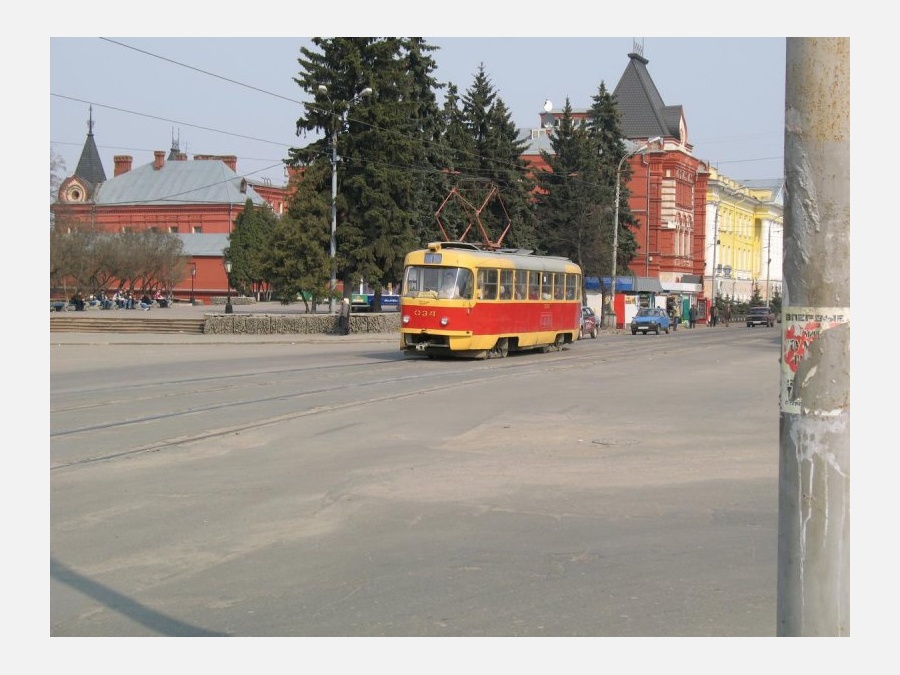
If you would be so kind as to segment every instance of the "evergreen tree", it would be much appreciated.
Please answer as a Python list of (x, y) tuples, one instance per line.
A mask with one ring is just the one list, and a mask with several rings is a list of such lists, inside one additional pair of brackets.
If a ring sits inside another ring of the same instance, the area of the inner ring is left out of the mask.
[(585, 121), (573, 121), (571, 104), (567, 97), (559, 123), (549, 134), (552, 152), (541, 151), (541, 156), (550, 168), (536, 171), (538, 230), (542, 253), (568, 257), (580, 265), (585, 272), (598, 273), (599, 266), (596, 258), (597, 240), (603, 225), (602, 214), (603, 178), (596, 140), (589, 135)]
[(314, 310), (318, 302), (329, 297), (329, 291), (331, 262), (329, 253), (330, 231), (329, 219), (330, 207), (330, 192), (323, 192), (320, 188), (325, 175), (330, 175), (330, 165), (318, 163), (307, 168), (302, 178), (297, 181), (294, 196), (288, 205), (287, 213), (278, 219), (268, 239), (262, 267), (263, 276), (284, 304), (290, 304), (301, 294), (309, 312), (308, 298)]
[(471, 211), (460, 188), (465, 184), (471, 185), (472, 181), (463, 177), (473, 168), (476, 155), (474, 141), (464, 118), (457, 86), (452, 83), (447, 83), (448, 90), (442, 110), (442, 135), (437, 155), (433, 161), (438, 170), (435, 186), (438, 202), (430, 222), (421, 227), (420, 242), (423, 246), (432, 241), (448, 240), (458, 241), (462, 238), (471, 219)]
[(537, 248), (536, 225), (534, 195), (534, 182), (527, 165), (521, 157), (528, 145), (527, 141), (520, 138), (519, 130), (512, 121), (512, 114), (502, 100), (498, 98), (492, 116), (497, 131), (494, 180), (498, 186), (503, 200), (502, 205), (498, 204), (498, 217), (500, 205), (504, 207), (511, 226), (510, 230), (505, 241), (508, 245), (532, 249)]
[(358, 218), (350, 218), (350, 236), (357, 235), (350, 247), (351, 267), (375, 291), (373, 310), (379, 311), (382, 288), (400, 281), (406, 252), (420, 245), (415, 236), (418, 224), (434, 212), (435, 204), (430, 176), (435, 175), (430, 160), (431, 141), (440, 135), (440, 117), (434, 94), (436, 83), (431, 74), (437, 67), (428, 52), (435, 50), (419, 38), (392, 38), (379, 42), (371, 57), (373, 71), (377, 74), (375, 102), (366, 112), (372, 115), (372, 125), (359, 135), (360, 155), (366, 162), (348, 176), (347, 191), (358, 208)]
[[(473, 83), (463, 97), (463, 119), (473, 140), (475, 154), (467, 161), (460, 156), (461, 177), (459, 183), (467, 201), (476, 208), (486, 205), (480, 216), (480, 222), (490, 240), (495, 242), (503, 238), (503, 245), (534, 248), (536, 244), (534, 210), (532, 191), (534, 184), (528, 176), (527, 168), (521, 156), (528, 144), (519, 138), (518, 130), (511, 121), (511, 115), (502, 99), (498, 95), (484, 69), (484, 64), (480, 64)], [(489, 199), (493, 189), (497, 191), (498, 198)], [(467, 241), (479, 241), (470, 236)], [(482, 233), (474, 233), (475, 238)]]
[(276, 223), (276, 217), (269, 207), (258, 208), (247, 198), (243, 211), (237, 217), (234, 228), (229, 237), (229, 247), (224, 251), (225, 258), (232, 262), (231, 282), (242, 295), (249, 295), (255, 291), (257, 295), (265, 279), (264, 269), (264, 256), (268, 248), (268, 240)]
[(415, 208), (413, 215), (412, 248), (419, 248), (439, 237), (435, 215), (448, 189), (447, 168), (452, 158), (446, 157), (444, 141), (446, 121), (436, 99), (435, 92), (445, 86), (434, 79), (433, 72), (436, 66), (430, 54), (439, 48), (428, 45), (420, 38), (408, 38), (407, 68), (413, 79), (414, 94), (412, 98), (416, 103), (415, 121), (423, 141), (424, 156), (420, 164), (410, 168), (416, 191), (414, 200)]
[[(601, 228), (594, 260), (590, 267), (597, 270), (597, 274), (610, 275), (612, 270), (613, 222), (615, 215), (615, 197), (618, 165), (627, 152), (620, 123), (620, 115), (614, 95), (607, 90), (602, 80), (588, 112), (588, 133), (596, 144), (600, 166), (598, 183), (601, 187), (600, 204), (608, 204), (610, 208), (601, 210), (607, 226)], [(637, 246), (633, 233), (626, 225), (634, 225), (635, 219), (629, 207), (630, 192), (627, 187), (632, 175), (630, 165), (626, 159), (618, 177), (620, 191), (617, 258), (617, 271), (626, 270), (634, 256)]]
[(751, 291), (750, 306), (756, 306), (762, 305), (764, 304), (758, 282), (755, 279), (752, 283)]
[[(307, 104), (307, 114), (297, 121), (298, 132), (316, 130), (325, 132), (327, 136), (303, 148), (290, 150), (292, 165), (330, 161), (332, 138), (337, 144), (339, 184), (337, 204), (337, 265), (346, 289), (363, 279), (376, 293), (376, 310), (382, 287), (400, 280), (404, 255), (416, 245), (416, 224), (429, 211), (425, 140), (438, 136), (438, 111), (433, 92), (436, 83), (430, 75), (436, 66), (428, 53), (434, 49), (418, 38), (313, 38), (313, 43), (321, 52), (301, 47), (303, 72), (296, 82), (315, 98), (315, 104)], [(364, 100), (359, 94), (368, 86), (373, 93)], [(319, 91), (320, 84), (328, 88), (326, 92)]]
[(773, 289), (769, 305), (772, 310), (776, 315), (780, 315), (782, 310), (782, 301), (783, 301), (780, 290), (777, 286)]
[(470, 132), (461, 107), (461, 102), (457, 85), (448, 82), (448, 89), (442, 110), (442, 119), (441, 160), (438, 166), (444, 169), (450, 174), (458, 174), (469, 169), (474, 166), (474, 160), (476, 156), (474, 138)]

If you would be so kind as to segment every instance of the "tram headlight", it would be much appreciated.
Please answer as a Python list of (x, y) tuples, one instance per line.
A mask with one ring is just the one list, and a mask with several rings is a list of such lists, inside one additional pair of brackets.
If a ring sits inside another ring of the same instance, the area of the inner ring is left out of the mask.
[(410, 319), (409, 315), (403, 314), (401, 320), (404, 325), (408, 324), (410, 320)]
[(449, 322), (449, 318), (445, 316), (440, 319), (440, 325), (443, 327), (447, 326)]

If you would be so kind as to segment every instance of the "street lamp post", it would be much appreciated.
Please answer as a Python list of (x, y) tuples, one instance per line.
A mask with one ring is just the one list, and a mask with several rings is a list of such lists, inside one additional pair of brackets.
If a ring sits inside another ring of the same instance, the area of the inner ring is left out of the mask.
[[(338, 160), (337, 149), (337, 135), (339, 122), (343, 122), (335, 110), (334, 103), (328, 95), (328, 88), (324, 85), (319, 85), (317, 91), (328, 99), (332, 107), (332, 126), (330, 135), (331, 149), (331, 218), (330, 249), (331, 269), (329, 293), (329, 312), (335, 312), (335, 296), (337, 281), (336, 242), (337, 216), (336, 202), (337, 196), (337, 164)], [(371, 87), (365, 87), (359, 94), (350, 101), (348, 105), (357, 102), (363, 97), (371, 95), (373, 91)]]
[(191, 290), (190, 301), (191, 305), (194, 305), (195, 301), (194, 288), (194, 284), (197, 270), (196, 269), (196, 263), (192, 263), (192, 266), (190, 271), (191, 275)]
[(604, 311), (604, 322), (607, 327), (616, 328), (616, 320), (613, 308), (613, 300), (616, 286), (619, 219), (620, 194), (621, 182), (620, 177), (623, 164), (629, 157), (644, 152), (651, 145), (663, 139), (658, 136), (650, 139), (641, 146), (623, 156), (618, 164), (616, 172), (615, 209), (614, 213), (613, 234), (612, 265), (610, 288)]
[(233, 313), (233, 307), (231, 301), (231, 295), (230, 288), (231, 290), (230, 276), (232, 268), (232, 262), (228, 260), (225, 260), (224, 265), (226, 273), (227, 294), (227, 298), (225, 308), (225, 313), (229, 314)]

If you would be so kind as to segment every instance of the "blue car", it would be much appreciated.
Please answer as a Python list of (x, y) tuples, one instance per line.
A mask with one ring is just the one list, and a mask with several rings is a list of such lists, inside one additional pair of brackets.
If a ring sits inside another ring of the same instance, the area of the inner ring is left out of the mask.
[(637, 313), (632, 319), (630, 326), (632, 335), (636, 335), (639, 331), (645, 334), (649, 332), (653, 332), (658, 335), (661, 329), (668, 334), (670, 327), (670, 319), (665, 311), (660, 308), (640, 308)]

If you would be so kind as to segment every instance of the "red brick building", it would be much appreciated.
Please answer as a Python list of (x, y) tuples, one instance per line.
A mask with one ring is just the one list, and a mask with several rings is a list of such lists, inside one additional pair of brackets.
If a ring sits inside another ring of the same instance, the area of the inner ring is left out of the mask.
[(89, 122), (87, 138), (75, 173), (63, 181), (51, 210), (57, 222), (78, 222), (88, 224), (100, 232), (126, 232), (150, 229), (176, 234), (183, 240), (185, 254), (190, 258), (189, 274), (171, 290), (177, 299), (189, 299), (193, 290), (194, 298), (208, 302), (210, 298), (227, 296), (227, 279), (223, 264), (223, 252), (228, 246), (228, 237), (247, 200), (260, 207), (270, 207), (278, 215), (284, 212), (287, 195), (287, 188), (251, 182), (237, 174), (237, 157), (231, 156), (196, 155), (190, 161), (175, 140), (167, 157), (165, 151), (155, 151), (153, 162), (135, 167), (131, 156), (119, 155), (114, 157), (114, 176), (107, 180)]
[[(687, 297), (691, 303), (702, 295), (705, 260), (705, 228), (707, 173), (705, 164), (693, 156), (682, 106), (665, 104), (647, 70), (648, 61), (638, 52), (629, 53), (629, 62), (613, 93), (620, 111), (620, 125), (629, 151), (636, 153), (626, 160), (630, 165), (633, 174), (627, 185), (630, 208), (637, 222), (634, 232), (638, 248), (629, 270), (617, 270), (617, 277), (629, 276), (658, 281), (660, 292)], [(534, 166), (546, 168), (539, 151), (551, 151), (548, 135), (562, 115), (562, 109), (553, 109), (551, 103), (540, 116), (540, 127), (530, 131), (530, 146), (522, 158)], [(573, 110), (574, 119), (585, 119), (587, 110)], [(657, 136), (662, 140), (651, 143), (643, 152), (639, 149)], [(643, 285), (648, 289), (656, 289), (656, 284), (646, 280)]]

